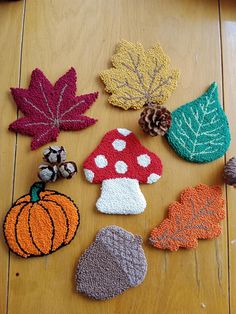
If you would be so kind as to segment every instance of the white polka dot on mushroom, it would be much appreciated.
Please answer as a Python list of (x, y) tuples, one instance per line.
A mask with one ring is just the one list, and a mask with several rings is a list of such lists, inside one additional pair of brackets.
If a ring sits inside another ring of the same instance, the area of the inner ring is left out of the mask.
[(93, 171), (88, 169), (84, 169), (84, 173), (87, 180), (87, 181), (92, 182), (94, 178), (94, 172)]
[(124, 128), (117, 128), (117, 130), (121, 135), (126, 136), (127, 136), (131, 133), (133, 133), (129, 130)]
[(157, 173), (152, 173), (152, 175), (151, 173), (147, 179), (147, 183), (150, 184), (154, 183), (159, 180), (161, 176), (156, 174)]
[(139, 165), (143, 167), (147, 167), (151, 162), (151, 158), (146, 154), (141, 154), (143, 155), (139, 155), (137, 158), (137, 161)]
[(94, 160), (97, 167), (100, 168), (105, 168), (108, 164), (108, 162), (105, 156), (103, 155), (97, 155)]
[(119, 151), (123, 151), (126, 147), (126, 141), (117, 139), (113, 141), (112, 146), (113, 146), (115, 150)]
[(128, 168), (127, 164), (123, 161), (117, 161), (115, 165), (115, 169), (117, 173), (122, 174), (126, 173), (128, 169)]

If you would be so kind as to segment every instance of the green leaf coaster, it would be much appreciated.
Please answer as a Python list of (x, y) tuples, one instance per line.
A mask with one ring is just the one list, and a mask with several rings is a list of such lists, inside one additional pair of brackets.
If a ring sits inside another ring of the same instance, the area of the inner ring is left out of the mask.
[(176, 152), (178, 154), (183, 158), (191, 162), (202, 163), (213, 161), (223, 156), (229, 147), (230, 141), (230, 132), (227, 118), (219, 102), (217, 84), (214, 82), (204, 94), (198, 98), (180, 107), (173, 112), (172, 113), (172, 124), (166, 136), (169, 143)]

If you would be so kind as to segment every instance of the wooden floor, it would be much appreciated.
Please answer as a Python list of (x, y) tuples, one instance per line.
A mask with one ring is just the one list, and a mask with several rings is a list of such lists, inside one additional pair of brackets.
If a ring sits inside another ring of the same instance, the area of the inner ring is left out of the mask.
[[(81, 132), (61, 133), (58, 143), (66, 147), (70, 158), (78, 163), (80, 168), (79, 175), (71, 181), (55, 183), (52, 187), (71, 196), (79, 206), (81, 213), (81, 223), (77, 236), (69, 246), (48, 257), (23, 260), (10, 253), (0, 233), (0, 313), (19, 314), (191, 314), (205, 313), (214, 314), (236, 313), (236, 190), (224, 187), (228, 215), (223, 224), (223, 234), (218, 240), (200, 241), (197, 250), (182, 250), (172, 253), (156, 250), (146, 243), (150, 230), (161, 221), (166, 214), (168, 204), (175, 200), (183, 188), (201, 183), (212, 184), (222, 184), (222, 171), (225, 158), (206, 165), (195, 165), (178, 158), (162, 138), (146, 138), (138, 128), (137, 121), (140, 111), (125, 112), (109, 105), (103, 85), (98, 76), (100, 71), (110, 66), (110, 58), (119, 39), (142, 42), (147, 49), (159, 41), (171, 58), (174, 66), (180, 69), (181, 75), (177, 90), (166, 104), (171, 110), (198, 96), (214, 81), (218, 82), (221, 101), (230, 121), (232, 140), (226, 159), (236, 154), (236, 1), (198, 0), (159, 0), (26, 0), (12, 3), (0, 2), (0, 210), (1, 222), (13, 200), (26, 193), (36, 178), (37, 165), (41, 162), (42, 149), (30, 151), (30, 138), (11, 133), (7, 130), (9, 123), (16, 119), (17, 111), (9, 92), (9, 87), (28, 86), (31, 71), (36, 67), (40, 67), (53, 82), (73, 65), (78, 72), (78, 94), (99, 90), (100, 98), (89, 112), (90, 116), (99, 118), (99, 123)], [(145, 146), (157, 153), (164, 162), (164, 176), (155, 186), (143, 186), (142, 190), (148, 202), (148, 207), (144, 214), (132, 217), (100, 215), (94, 207), (101, 187), (86, 182), (81, 170), (81, 164), (88, 154), (94, 149), (105, 132), (116, 127), (125, 127), (134, 131)], [(74, 283), (75, 267), (81, 254), (89, 245), (100, 228), (110, 224), (116, 224), (144, 237), (144, 247), (148, 261), (148, 274), (143, 284), (109, 301), (104, 302), (92, 301), (75, 293)]]

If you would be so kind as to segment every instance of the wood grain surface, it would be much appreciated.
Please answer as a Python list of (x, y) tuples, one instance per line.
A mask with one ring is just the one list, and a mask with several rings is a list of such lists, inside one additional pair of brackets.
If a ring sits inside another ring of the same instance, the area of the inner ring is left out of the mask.
[[(221, 101), (230, 120), (233, 141), (227, 155), (227, 159), (235, 154), (236, 111), (234, 103), (236, 99), (236, 5), (234, 1), (200, 0), (196, 1), (182, 0), (178, 1), (144, 0), (25, 0), (20, 2), (6, 3), (0, 2), (0, 135), (0, 198), (1, 210), (0, 217), (2, 222), (12, 201), (27, 193), (31, 185), (37, 178), (37, 167), (40, 162), (43, 148), (30, 152), (30, 137), (15, 135), (7, 131), (8, 124), (16, 118), (17, 111), (8, 91), (10, 86), (28, 87), (31, 72), (35, 67), (41, 68), (53, 83), (73, 65), (78, 72), (77, 94), (98, 91), (100, 96), (88, 114), (99, 119), (97, 124), (79, 132), (61, 132), (57, 143), (66, 147), (69, 159), (77, 161), (80, 173), (72, 180), (56, 182), (48, 187), (69, 195), (80, 206), (81, 224), (74, 240), (70, 245), (47, 257), (24, 260), (8, 252), (1, 233), (0, 253), (0, 313), (22, 314), (190, 314), (206, 313), (211, 314), (236, 313), (236, 217), (234, 207), (236, 203), (236, 192), (231, 188), (225, 188), (222, 181), (224, 158), (205, 165), (188, 163), (177, 156), (163, 138), (146, 137), (139, 128), (137, 122), (140, 111), (124, 111), (108, 104), (107, 95), (98, 74), (110, 66), (110, 59), (117, 43), (122, 39), (142, 42), (146, 49), (159, 42), (172, 60), (173, 66), (180, 69), (181, 73), (177, 89), (165, 105), (172, 110), (184, 103), (198, 97), (214, 81), (218, 82)], [(145, 146), (160, 156), (164, 165), (164, 174), (162, 179), (152, 186), (142, 185), (142, 190), (147, 200), (148, 206), (143, 214), (136, 216), (109, 216), (97, 212), (95, 204), (100, 192), (100, 185), (92, 185), (85, 180), (81, 165), (90, 152), (96, 147), (104, 133), (116, 127), (124, 127), (133, 130)], [(144, 248), (148, 261), (148, 272), (144, 283), (109, 301), (93, 301), (75, 292), (75, 268), (80, 256), (93, 240), (99, 229), (110, 224), (116, 224), (144, 238)], [(161, 222), (166, 215), (168, 205), (178, 198), (181, 191), (188, 186), (194, 186), (199, 183), (221, 184), (225, 192), (228, 217), (222, 224), (224, 234), (216, 240), (199, 242), (197, 250), (182, 250), (172, 253), (152, 248), (146, 241), (152, 228)]]
[[(226, 155), (227, 160), (235, 154), (236, 150), (236, 126), (235, 122), (236, 112), (236, 91), (235, 87), (236, 83), (236, 62), (234, 62), (236, 51), (236, 2), (227, 0), (221, 3), (221, 19), (222, 41), (223, 70), (224, 76), (223, 78), (225, 111), (228, 116), (231, 129), (232, 142), (229, 150)], [(236, 300), (235, 296), (236, 292), (236, 214), (235, 210), (236, 206), (236, 194), (234, 189), (227, 187), (228, 223), (228, 244), (229, 280), (230, 297), (229, 301), (231, 313), (236, 313)]]
[[(20, 82), (20, 58), (22, 35), (23, 2), (17, 3), (0, 3), (0, 68), (1, 66), (0, 75), (0, 187), (0, 203), (1, 209), (0, 214), (1, 226), (4, 219), (5, 214), (9, 207), (11, 206), (14, 186), (14, 167), (16, 147), (16, 135), (8, 132), (8, 124), (18, 116), (15, 108), (12, 103), (12, 100), (9, 94), (9, 86), (18, 86)], [(5, 244), (3, 233), (1, 227), (0, 236), (0, 314), (5, 313), (7, 308), (9, 285), (8, 279), (9, 281), (10, 260), (9, 251)]]

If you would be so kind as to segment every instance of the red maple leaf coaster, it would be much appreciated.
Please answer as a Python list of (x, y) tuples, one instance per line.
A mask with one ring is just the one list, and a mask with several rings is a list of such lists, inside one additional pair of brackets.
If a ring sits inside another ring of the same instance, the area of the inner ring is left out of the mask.
[(221, 235), (221, 227), (219, 222), (225, 218), (225, 212), (223, 208), (224, 204), (221, 187), (217, 186), (212, 186), (212, 187), (202, 184), (200, 184), (194, 188), (188, 187), (181, 193), (180, 202), (174, 202), (169, 207), (168, 217), (157, 227), (152, 230), (149, 240), (154, 247), (161, 249), (168, 249), (172, 251), (177, 251), (180, 247), (187, 248), (196, 248), (198, 244), (197, 239), (211, 239)]
[(97, 120), (83, 115), (87, 109), (91, 106), (98, 96), (98, 93), (92, 93), (84, 95), (76, 96), (76, 72), (74, 68), (71, 68), (68, 72), (58, 79), (54, 86), (50, 83), (41, 70), (36, 69), (32, 72), (30, 85), (28, 89), (16, 88), (11, 88), (11, 92), (18, 108), (22, 111), (24, 117), (18, 119), (11, 124), (10, 123), (9, 129), (13, 131), (28, 135), (33, 137), (31, 148), (33, 150), (49, 142), (56, 140), (60, 130), (78, 130), (83, 129), (97, 122)]

